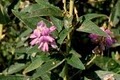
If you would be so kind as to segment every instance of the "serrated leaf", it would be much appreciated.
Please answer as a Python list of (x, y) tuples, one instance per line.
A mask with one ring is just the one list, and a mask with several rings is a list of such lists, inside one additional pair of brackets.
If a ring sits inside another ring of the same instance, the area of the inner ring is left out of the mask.
[(85, 68), (83, 64), (79, 58), (80, 57), (76, 57), (78, 56), (72, 54), (70, 58), (68, 56), (67, 61), (67, 63), (72, 66), (79, 69), (84, 70)]
[(8, 75), (8, 74), (12, 74), (20, 71), (24, 68), (25, 68), (25, 64), (21, 63), (14, 63), (16, 64), (12, 65), (8, 68), (3, 71), (3, 74)]
[(44, 61), (40, 58), (42, 57), (40, 57), (38, 58), (33, 61), (32, 62), (23, 72), (25, 74), (35, 69), (36, 69), (42, 65)]
[(97, 35), (106, 37), (107, 35), (104, 31), (99, 28), (96, 24), (89, 20), (85, 20), (83, 23), (77, 30), (78, 31), (89, 33), (92, 33), (97, 34)]
[(43, 75), (51, 70), (55, 68), (64, 62), (65, 60), (64, 59), (61, 61), (55, 60), (51, 60), (42, 65), (40, 68), (38, 68), (37, 72), (33, 74), (33, 79), (34, 79)]

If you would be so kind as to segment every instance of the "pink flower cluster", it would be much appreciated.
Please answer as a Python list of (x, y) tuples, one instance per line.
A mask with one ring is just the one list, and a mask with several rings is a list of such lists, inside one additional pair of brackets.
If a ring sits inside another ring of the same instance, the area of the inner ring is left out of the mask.
[(39, 47), (38, 48), (45, 52), (48, 51), (49, 51), (49, 46), (50, 44), (52, 48), (56, 48), (57, 47), (55, 41), (56, 40), (52, 37), (51, 33), (56, 30), (56, 27), (55, 26), (51, 26), (49, 29), (43, 21), (40, 21), (37, 25), (37, 27), (30, 36), (30, 38), (33, 40), (29, 43), (32, 45), (36, 45), (36, 43)]
[(113, 33), (109, 30), (111, 29), (106, 29), (102, 27), (100, 29), (104, 31), (107, 35), (107, 37), (102, 37), (96, 34), (90, 34), (89, 36), (92, 40), (94, 42), (99, 42), (103, 44), (104, 44), (104, 46), (110, 47), (115, 41), (116, 40), (112, 38)]

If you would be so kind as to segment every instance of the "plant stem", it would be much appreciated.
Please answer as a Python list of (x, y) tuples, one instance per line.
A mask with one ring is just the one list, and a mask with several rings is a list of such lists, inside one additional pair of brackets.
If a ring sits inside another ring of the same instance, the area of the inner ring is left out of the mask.
[(64, 4), (63, 8), (65, 12), (67, 12), (66, 5), (66, 0), (63, 0), (63, 4)]
[(91, 64), (93, 60), (98, 56), (95, 54), (90, 61), (86, 64), (87, 66)]
[(66, 61), (65, 66), (65, 75), (63, 79), (64, 80), (69, 80), (68, 77), (68, 66)]
[(78, 12), (75, 6), (74, 8), (74, 12), (76, 16), (77, 21), (79, 21)]
[(73, 14), (74, 4), (74, 0), (70, 0), (69, 12), (70, 18)]
[[(71, 30), (67, 36), (66, 49), (66, 54), (69, 54), (69, 49), (71, 45), (70, 46), (71, 34), (70, 36), (71, 32)], [(70, 4), (69, 9), (69, 17), (70, 19), (73, 15), (74, 5), (74, 0), (70, 0), (69, 6)], [(65, 75), (63, 79), (64, 80), (69, 80), (68, 73), (68, 66), (66, 61), (65, 66)], [(67, 11), (66, 8), (66, 0), (63, 0), (64, 6), (64, 10)], [(73, 20), (69, 21), (70, 27), (72, 27), (71, 23), (72, 25), (72, 21)]]
[(5, 36), (5, 34), (2, 34), (3, 30), (3, 24), (0, 24), (0, 40), (2, 40)]

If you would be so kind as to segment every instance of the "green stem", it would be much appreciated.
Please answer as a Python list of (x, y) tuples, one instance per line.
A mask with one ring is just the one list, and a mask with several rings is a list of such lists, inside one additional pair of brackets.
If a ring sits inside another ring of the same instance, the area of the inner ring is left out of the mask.
[(68, 77), (68, 66), (66, 61), (65, 66), (65, 75), (63, 79), (64, 80), (69, 80)]
[[(66, 54), (69, 54), (69, 49), (71, 45), (70, 46), (71, 35), (71, 31), (67, 36), (66, 49)], [(70, 3), (69, 6), (70, 4), (69, 9), (69, 17), (70, 19), (73, 15), (74, 5), (74, 0), (70, 0)], [(65, 75), (63, 79), (64, 80), (69, 80), (68, 73), (68, 66), (66, 61), (65, 66)], [(66, 0), (63, 0), (64, 6), (64, 10), (67, 11), (66, 8)], [(70, 24), (72, 24), (71, 20), (69, 23)], [(72, 26), (73, 25), (69, 26), (72, 27)]]
[(95, 54), (90, 61), (86, 64), (87, 66), (91, 64), (97, 56), (96, 54)]
[(70, 0), (69, 12), (70, 16), (70, 18), (73, 14), (74, 4), (74, 0)]

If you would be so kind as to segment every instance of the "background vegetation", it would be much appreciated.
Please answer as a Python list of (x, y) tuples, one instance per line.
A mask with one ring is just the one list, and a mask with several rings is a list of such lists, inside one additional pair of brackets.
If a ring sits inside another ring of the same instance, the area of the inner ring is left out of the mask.
[[(120, 40), (120, 0), (0, 0), (0, 80), (74, 80), (115, 80), (119, 80), (120, 78)], [(52, 25), (56, 26), (57, 30), (51, 34), (54, 36), (57, 45), (57, 49), (50, 48), (49, 52), (44, 52), (38, 49), (38, 45), (32, 46), (30, 44), (31, 38), (30, 40), (30, 35), (36, 27), (39, 21), (44, 21), (49, 28)], [(102, 26), (109, 28), (113, 32), (113, 36), (115, 43), (108, 47), (100, 41), (96, 42), (98, 43), (93, 42), (89, 36), (91, 34), (96, 34), (105, 38), (107, 34), (99, 28)]]

